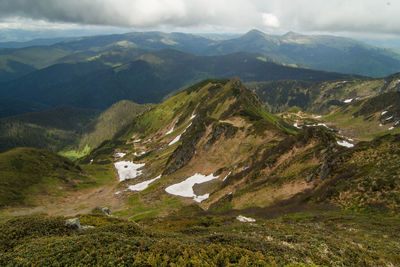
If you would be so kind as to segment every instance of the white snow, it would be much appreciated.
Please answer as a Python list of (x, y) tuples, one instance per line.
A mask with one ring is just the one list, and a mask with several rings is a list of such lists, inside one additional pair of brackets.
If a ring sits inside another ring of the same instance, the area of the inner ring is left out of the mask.
[(182, 134), (181, 134), (177, 136), (167, 145), (170, 146), (176, 143), (180, 140)]
[(344, 140), (342, 141), (337, 141), (337, 143), (341, 146), (347, 147), (350, 148), (354, 147), (354, 145)]
[(148, 139), (144, 142), (145, 144), (151, 142), (151, 138), (149, 139)]
[(167, 131), (165, 135), (167, 135), (171, 134), (174, 130), (175, 127), (172, 127), (168, 132)]
[(125, 156), (127, 154), (125, 153), (121, 153), (123, 152), (119, 153), (116, 153), (116, 157), (121, 158)]
[(117, 170), (119, 176), (120, 182), (124, 181), (124, 180), (136, 178), (136, 177), (141, 175), (142, 171), (138, 169), (140, 169), (146, 165), (144, 164), (136, 164), (132, 162), (128, 161), (122, 161), (114, 163), (114, 165)]
[(309, 127), (313, 127), (322, 126), (330, 130), (333, 130), (325, 124), (323, 123), (317, 123), (319, 124), (307, 125), (305, 126)]
[(243, 216), (241, 215), (240, 215), (235, 218), (241, 222), (255, 222), (256, 220), (252, 218)]
[(295, 122), (293, 126), (299, 129), (300, 129), (302, 128), (298, 126), (298, 122), (296, 122), (296, 124)]
[(381, 127), (383, 127), (383, 124), (381, 123), (378, 125)]
[(161, 175), (158, 176), (150, 180), (139, 183), (135, 185), (130, 186), (129, 185), (128, 190), (135, 191), (142, 191), (146, 189), (150, 184), (157, 180), (161, 178)]
[(394, 125), (396, 126), (400, 124), (400, 121), (397, 121)]
[(173, 145), (174, 144), (179, 141), (183, 133), (185, 133), (188, 128), (193, 124), (191, 122), (185, 129), (182, 133), (182, 134), (179, 135), (174, 138), (168, 145), (169, 146)]
[(395, 128), (393, 126), (388, 129), (389, 130), (393, 130)]
[(316, 119), (323, 117), (319, 115), (314, 118), (318, 118)]
[(121, 194), (121, 191), (118, 191), (113, 194), (117, 195)]
[(147, 152), (139, 152), (141, 153), (134, 152), (133, 155), (136, 156), (140, 156), (145, 154)]
[(386, 121), (390, 120), (394, 117), (392, 116), (390, 116), (390, 117), (386, 119)]
[(381, 113), (381, 117), (382, 116), (388, 112), (389, 111), (384, 111)]
[(200, 202), (208, 198), (209, 194), (198, 196), (194, 193), (193, 188), (194, 185), (204, 183), (218, 178), (218, 176), (213, 176), (215, 175), (211, 174), (207, 176), (200, 174), (197, 173), (192, 176), (188, 178), (180, 183), (172, 185), (166, 188), (165, 191), (170, 194), (185, 197), (193, 198), (195, 201)]
[(132, 141), (135, 143), (141, 142), (141, 139), (137, 139), (137, 140)]
[(95, 159), (91, 159), (90, 162), (90, 164), (92, 164), (94, 160)]
[(230, 175), (232, 171), (230, 171), (223, 179), (224, 182)]
[(344, 100), (344, 103), (351, 103), (353, 100), (353, 98), (349, 99)]
[(196, 114), (195, 114), (191, 116), (190, 120), (194, 119), (196, 116)]

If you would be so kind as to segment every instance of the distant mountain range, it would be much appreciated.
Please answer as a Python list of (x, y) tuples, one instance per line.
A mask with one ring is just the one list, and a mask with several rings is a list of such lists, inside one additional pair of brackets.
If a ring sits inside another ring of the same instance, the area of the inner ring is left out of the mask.
[[(19, 79), (1, 84), (0, 97), (7, 98), (18, 98), (42, 103), (50, 106), (67, 105), (87, 108), (104, 109), (116, 102), (123, 99), (128, 99), (138, 103), (156, 103), (161, 101), (165, 96), (178, 89), (207, 78), (227, 78), (238, 77), (245, 81), (258, 81), (295, 79), (310, 81), (319, 81), (356, 78), (356, 76), (286, 66), (278, 63), (261, 54), (243, 52), (217, 56), (197, 56), (176, 50), (164, 50), (143, 54), (141, 50), (121, 50), (103, 53), (84, 62), (57, 64), (31, 73)], [(124, 58), (125, 54), (135, 55), (126, 64)]]
[(358, 41), (346, 38), (330, 36), (309, 36), (290, 32), (281, 36), (268, 35), (258, 30), (253, 30), (241, 36), (228, 38), (220, 38), (210, 35), (200, 35), (181, 33), (139, 32), (66, 39), (59, 42), (55, 39), (32, 41), (31, 44), (36, 46), (18, 48), (18, 44), (9, 43), (0, 45), (0, 56), (0, 81), (8, 81), (22, 76), (34, 70), (50, 66), (56, 63), (84, 61), (107, 51), (124, 48), (134, 48), (144, 50), (148, 52), (166, 49), (172, 49), (203, 56), (224, 55), (239, 52), (250, 52), (259, 53), (268, 56), (281, 63), (320, 70), (376, 77), (386, 76), (400, 71), (400, 55), (398, 50), (377, 48)]

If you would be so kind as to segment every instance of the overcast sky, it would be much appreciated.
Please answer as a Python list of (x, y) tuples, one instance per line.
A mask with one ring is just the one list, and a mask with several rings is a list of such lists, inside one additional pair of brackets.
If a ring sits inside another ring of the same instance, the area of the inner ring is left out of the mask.
[(302, 33), (318, 33), (376, 37), (382, 36), (400, 38), (400, 0), (0, 0), (0, 30), (13, 28), (34, 30), (48, 28), (56, 29), (71, 28), (92, 25), (125, 27), (134, 30), (154, 30), (196, 32), (245, 32), (251, 29), (256, 28), (268, 33), (283, 33), (290, 30)]

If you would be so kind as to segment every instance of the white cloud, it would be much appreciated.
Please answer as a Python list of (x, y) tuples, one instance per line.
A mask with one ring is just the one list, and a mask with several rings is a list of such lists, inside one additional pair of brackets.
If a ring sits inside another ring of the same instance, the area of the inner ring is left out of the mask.
[(263, 22), (265, 26), (269, 27), (278, 28), (280, 25), (279, 19), (274, 14), (268, 13), (263, 13), (262, 16)]
[(58, 23), (63, 23), (133, 27), (143, 29), (183, 29), (199, 31), (245, 31), (255, 27), (265, 31), (285, 32), (291, 30), (302, 32), (323, 32), (327, 33), (344, 32), (367, 34), (400, 34), (400, 1), (388, 0), (273, 0), (266, 1), (262, 0), (34, 0), (0, 0), (0, 23), (11, 17), (16, 17)]

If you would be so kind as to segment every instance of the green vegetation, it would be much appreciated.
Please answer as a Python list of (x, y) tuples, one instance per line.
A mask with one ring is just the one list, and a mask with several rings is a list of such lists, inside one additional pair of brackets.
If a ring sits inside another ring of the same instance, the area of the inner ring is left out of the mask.
[(362, 99), (379, 95), (383, 93), (396, 91), (400, 88), (397, 82), (399, 75), (395, 74), (385, 78), (375, 79), (350, 79), (334, 81), (314, 82), (297, 80), (254, 82), (246, 83), (246, 86), (255, 91), (263, 102), (267, 110), (274, 113), (288, 111), (292, 107), (298, 107), (307, 112), (319, 113), (326, 113), (346, 105), (345, 100), (360, 98)]
[(78, 215), (82, 225), (91, 225), (96, 227), (83, 231), (69, 229), (64, 226), (63, 218), (36, 216), (15, 218), (0, 224), (0, 262), (1, 266), (14, 265), (109, 265), (132, 266), (164, 266), (168, 265), (189, 266), (202, 266), (206, 265), (217, 266), (300, 266), (319, 265), (323, 266), (336, 265), (357, 266), (396, 265), (400, 264), (398, 239), (399, 219), (372, 216), (334, 211), (323, 211), (319, 208), (282, 216), (278, 215), (276, 219), (263, 219), (260, 212), (255, 223), (247, 224), (239, 222), (231, 216), (222, 216), (199, 213), (194, 210), (186, 209), (172, 217), (143, 221), (141, 227), (135, 223), (96, 214)]
[(397, 123), (400, 119), (400, 110), (399, 106), (400, 102), (400, 92), (387, 92), (374, 97), (353, 101), (345, 106), (336, 110), (323, 118), (323, 120), (341, 130), (345, 135), (358, 138), (362, 140), (372, 140), (373, 138), (387, 134), (397, 134), (400, 130)]
[(120, 132), (125, 130), (133, 124), (137, 116), (150, 107), (149, 105), (141, 105), (125, 100), (115, 104), (105, 111), (101, 113), (95, 110), (83, 109), (67, 107), (61, 107), (54, 109), (20, 115), (0, 120), (0, 151), (6, 151), (15, 147), (19, 147), (23, 146), (44, 149), (58, 153), (73, 160), (83, 157), (106, 140), (110, 140), (116, 137)]
[(29, 148), (19, 148), (0, 154), (0, 206), (14, 205), (19, 204), (32, 204), (32, 197), (39, 193), (56, 193), (58, 185), (71, 188), (84, 181), (88, 178), (83, 177), (81, 173), (81, 169), (70, 161), (66, 159), (46, 151)]

